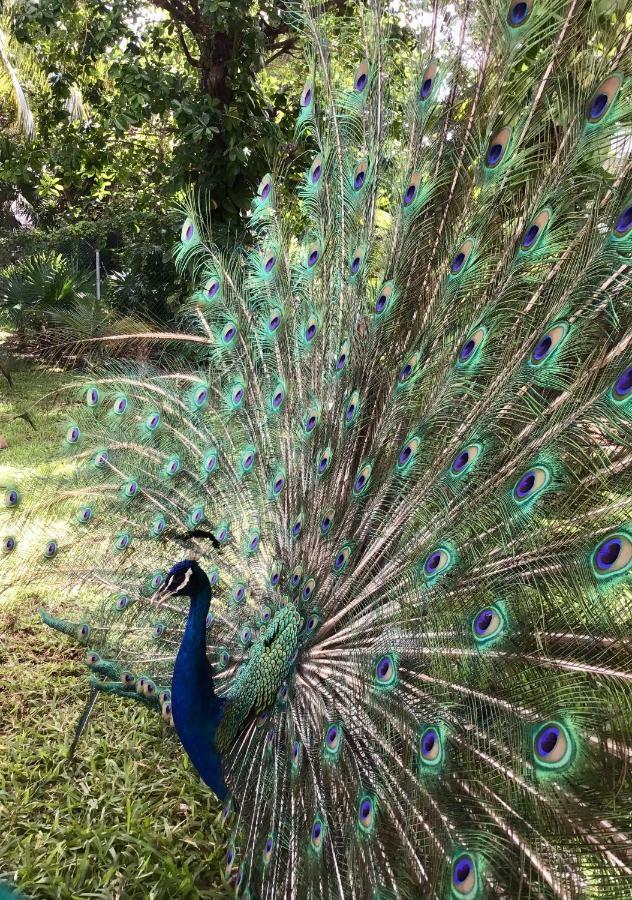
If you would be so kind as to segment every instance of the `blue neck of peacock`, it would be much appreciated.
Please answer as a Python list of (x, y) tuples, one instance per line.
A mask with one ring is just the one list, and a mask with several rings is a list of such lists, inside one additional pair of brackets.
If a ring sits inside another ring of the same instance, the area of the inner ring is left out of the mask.
[(209, 713), (209, 704), (213, 709), (221, 707), (221, 702), (214, 692), (211, 670), (206, 655), (206, 621), (211, 599), (211, 585), (203, 585), (191, 595), (189, 612), (184, 633), (177, 656), (174, 671), (174, 686), (179, 704), (174, 701), (174, 706), (180, 712), (203, 712)]
[(206, 655), (206, 618), (210, 607), (211, 589), (208, 583), (191, 593), (189, 613), (182, 641), (176, 659), (172, 683), (172, 707), (174, 724), (179, 737), (189, 757), (207, 785), (223, 800), (228, 793), (224, 780), (220, 755), (216, 745), (217, 728), (222, 718), (224, 703), (214, 692), (212, 673)]

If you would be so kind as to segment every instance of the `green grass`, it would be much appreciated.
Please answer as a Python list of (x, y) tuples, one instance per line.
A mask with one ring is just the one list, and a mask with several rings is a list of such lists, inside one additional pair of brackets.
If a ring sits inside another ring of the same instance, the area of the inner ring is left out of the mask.
[[(67, 760), (68, 747), (87, 692), (82, 650), (42, 625), (36, 612), (40, 604), (61, 615), (69, 611), (69, 601), (56, 593), (46, 596), (22, 581), (12, 592), (0, 596), (0, 879), (32, 898), (219, 898), (229, 895), (221, 881), (227, 834), (220, 821), (220, 806), (193, 771), (172, 730), (157, 715), (125, 702), (100, 697), (73, 763)], [(0, 432), (9, 442), (9, 449), (0, 452), (0, 481), (45, 471), (54, 477), (57, 430), (49, 408), (33, 413), (37, 433), (21, 420), (8, 421), (42, 394), (64, 384), (64, 375), (38, 368), (32, 360), (9, 360), (15, 384), (12, 391), (0, 375)], [(12, 577), (7, 560), (0, 560), (0, 581)]]

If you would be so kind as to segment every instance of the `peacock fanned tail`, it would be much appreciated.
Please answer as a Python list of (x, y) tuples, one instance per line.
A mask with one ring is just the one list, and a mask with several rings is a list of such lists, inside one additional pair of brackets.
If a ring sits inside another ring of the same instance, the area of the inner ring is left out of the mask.
[[(255, 898), (620, 898), (632, 896), (632, 589), (632, 387), (631, 280), (632, 220), (630, 4), (567, 0), (482, 0), (462, 7), (436, 2), (419, 13), (421, 39), (402, 74), (395, 12), (361, 4), (345, 27), (311, 4), (290, 11), (308, 46), (308, 79), (299, 101), (296, 139), (307, 147), (298, 210), (274, 167), (257, 188), (245, 248), (227, 253), (214, 244), (208, 218), (190, 202), (177, 251), (178, 265), (194, 274), (194, 294), (177, 330), (134, 335), (154, 352), (155, 365), (112, 362), (57, 396), (66, 420), (60, 432), (62, 486), (6, 484), (3, 546), (29, 581), (90, 602), (72, 621), (43, 617), (84, 644), (93, 690), (136, 698), (171, 718), (169, 686), (187, 612), (186, 601), (174, 597), (159, 608), (150, 600), (173, 561), (194, 555), (214, 585), (206, 640), (216, 690), (227, 698), (222, 747), (226, 780), (237, 801), (225, 874), (240, 895)], [(281, 663), (269, 648), (279, 635), (287, 641)], [(409, 98), (402, 109), (395, 100), (407, 78)]]

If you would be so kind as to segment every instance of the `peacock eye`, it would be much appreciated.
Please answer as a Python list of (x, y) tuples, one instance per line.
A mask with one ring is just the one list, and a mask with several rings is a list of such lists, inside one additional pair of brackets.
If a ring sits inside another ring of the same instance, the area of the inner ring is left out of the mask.
[(536, 217), (526, 228), (521, 241), (520, 248), (523, 252), (528, 252), (534, 250), (540, 242), (549, 224), (551, 213), (549, 209), (543, 209)]
[(524, 24), (528, 19), (532, 10), (534, 0), (513, 0), (509, 7), (507, 15), (507, 22), (512, 28), (516, 28)]
[(458, 275), (464, 270), (472, 252), (474, 244), (472, 239), (467, 239), (459, 248), (452, 259), (450, 266), (450, 272), (452, 276)]
[(165, 627), (163, 623), (156, 623), (152, 628), (153, 638), (160, 638), (163, 634), (165, 630)]
[(285, 391), (283, 387), (278, 384), (271, 396), (271, 406), (274, 411), (278, 411), (281, 407), (285, 399)]
[(265, 866), (269, 863), (272, 856), (274, 845), (274, 836), (271, 834), (269, 834), (265, 842), (263, 850), (263, 860)]
[(349, 340), (345, 339), (342, 343), (339, 350), (336, 361), (336, 375), (339, 375), (345, 368), (348, 362), (351, 350), (351, 345)]
[(89, 506), (82, 506), (77, 515), (78, 521), (82, 524), (86, 524), (92, 519), (93, 515), (93, 509)]
[(357, 248), (351, 255), (349, 263), (349, 270), (351, 277), (355, 277), (359, 272), (361, 268), (364, 257), (364, 252), (363, 248)]
[(272, 568), (269, 575), (269, 583), (272, 588), (276, 588), (280, 582), (281, 574), (281, 566), (277, 563), (275, 563)]
[(430, 63), (420, 79), (419, 96), (420, 101), (427, 101), (431, 96), (437, 81), (438, 67), (437, 63), (433, 61), (434, 62)]
[(20, 495), (18, 491), (14, 489), (10, 489), (5, 493), (4, 500), (5, 506), (9, 508), (14, 508), (19, 504), (20, 500)]
[(148, 431), (153, 432), (159, 427), (160, 423), (160, 413), (156, 411), (149, 414), (145, 419), (145, 427)]
[(316, 580), (312, 577), (306, 580), (302, 588), (301, 595), (303, 600), (307, 601), (311, 598), (314, 592), (316, 587)]
[(217, 655), (217, 662), (219, 667), (225, 668), (229, 665), (230, 661), (230, 655), (229, 651), (225, 648), (218, 648)]
[(552, 327), (543, 335), (535, 346), (531, 354), (529, 361), (530, 365), (535, 366), (541, 365), (544, 361), (552, 357), (559, 348), (569, 331), (569, 325), (565, 322), (560, 322)]
[(273, 308), (270, 313), (267, 322), (267, 331), (269, 334), (273, 334), (277, 331), (281, 324), (282, 320), (282, 314), (280, 310), (276, 308)]
[(114, 413), (118, 415), (122, 415), (126, 410), (128, 406), (128, 402), (127, 398), (123, 394), (115, 399), (114, 403), (112, 408)]
[(477, 876), (476, 869), (473, 858), (468, 853), (462, 853), (454, 861), (452, 865), (452, 885), (457, 894), (470, 897), (474, 896), (477, 889)]
[(449, 550), (444, 547), (438, 547), (427, 556), (423, 564), (423, 572), (426, 578), (430, 580), (441, 574), (444, 574), (452, 564), (452, 556)]
[(372, 471), (372, 464), (366, 463), (358, 470), (353, 483), (353, 496), (358, 497), (364, 494), (369, 487)]
[(628, 201), (623, 209), (617, 217), (613, 230), (616, 237), (621, 238), (626, 236), (632, 228), (632, 206)]
[(244, 400), (245, 394), (245, 389), (243, 383), (238, 382), (230, 387), (230, 398), (231, 406), (235, 409), (241, 406)]
[(181, 229), (181, 241), (184, 245), (192, 241), (195, 235), (196, 231), (195, 226), (193, 220), (189, 217), (187, 217), (184, 222)]
[(332, 452), (331, 447), (327, 447), (320, 452), (317, 459), (316, 468), (317, 476), (322, 477), (330, 468), (332, 460)]
[(341, 574), (346, 569), (351, 553), (351, 549), (349, 545), (345, 543), (338, 551), (334, 559), (333, 566), (333, 570), (335, 574)]
[(310, 834), (310, 840), (311, 846), (316, 852), (320, 852), (322, 849), (324, 834), (324, 823), (320, 818), (316, 818), (313, 823)]
[(289, 583), (292, 590), (296, 590), (303, 576), (303, 566), (299, 564), (300, 565), (295, 566), (291, 573), (289, 580)]
[(120, 678), (121, 682), (125, 687), (129, 687), (134, 684), (136, 680), (132, 672), (125, 671), (121, 673)]
[(100, 395), (99, 391), (96, 387), (88, 388), (85, 394), (85, 402), (88, 407), (93, 407), (99, 404), (100, 399)]
[(228, 526), (222, 522), (213, 532), (214, 537), (221, 543), (227, 542), (228, 537)]
[(167, 475), (172, 476), (178, 473), (181, 466), (181, 462), (179, 456), (173, 456), (165, 465), (165, 471)]
[(619, 91), (622, 79), (620, 75), (611, 75), (601, 84), (593, 94), (588, 104), (587, 111), (587, 121), (591, 124), (595, 124), (602, 120), (611, 107)]
[(304, 327), (303, 332), (303, 336), (306, 343), (311, 344), (316, 336), (318, 329), (318, 321), (315, 315), (311, 315)]
[(153, 521), (151, 527), (152, 534), (155, 536), (162, 534), (166, 527), (166, 520), (163, 515), (158, 515)]
[(479, 643), (483, 643), (494, 637), (498, 637), (502, 631), (504, 626), (504, 619), (498, 608), (492, 605), (481, 610), (475, 617), (473, 623), (473, 632), (475, 640)]
[(84, 658), (85, 663), (89, 666), (94, 666), (100, 662), (100, 657), (96, 652), (92, 651), (88, 651)]
[(368, 83), (369, 73), (369, 66), (368, 61), (364, 60), (357, 69), (354, 78), (354, 90), (359, 93), (363, 93)]
[(241, 463), (242, 469), (244, 473), (250, 472), (253, 468), (255, 456), (255, 452), (253, 448), (248, 448), (242, 455), (241, 459)]
[(130, 601), (129, 595), (124, 594), (120, 594), (117, 598), (114, 605), (117, 611), (122, 611), (129, 605)]
[(57, 554), (58, 550), (58, 545), (56, 541), (49, 541), (45, 547), (44, 554), (46, 558), (53, 558)]
[(79, 640), (86, 641), (90, 634), (90, 627), (88, 623), (83, 623), (78, 627), (77, 632), (77, 636)]
[(120, 551), (127, 549), (131, 542), (131, 538), (129, 533), (125, 532), (118, 535), (115, 540), (114, 545), (115, 550)]
[(321, 178), (323, 169), (323, 164), (322, 157), (317, 156), (312, 163), (308, 175), (308, 181), (312, 186), (318, 184)]
[(203, 468), (206, 473), (210, 474), (215, 470), (217, 463), (217, 450), (209, 450), (205, 455), (203, 461)]
[(615, 575), (621, 575), (629, 571), (632, 567), (632, 540), (626, 532), (621, 531), (610, 534), (599, 543), (592, 554), (592, 564), (595, 574), (599, 577), (609, 577)]
[(272, 616), (272, 611), (269, 606), (264, 606), (260, 608), (259, 615), (261, 623), (265, 624), (269, 622)]
[(534, 499), (550, 482), (551, 478), (551, 474), (548, 469), (542, 466), (536, 466), (525, 473), (515, 484), (513, 490), (513, 496), (515, 501), (520, 504), (528, 500)]
[(295, 539), (299, 537), (302, 530), (303, 524), (303, 517), (301, 513), (291, 522), (290, 529), (291, 538)]
[(334, 519), (335, 513), (335, 509), (330, 506), (324, 513), (321, 519), (320, 528), (321, 535), (324, 536), (328, 535), (331, 530), (333, 526)]
[(204, 288), (204, 297), (207, 301), (211, 301), (216, 298), (220, 291), (221, 285), (219, 277), (213, 276), (206, 281)]
[(414, 352), (405, 359), (398, 375), (398, 386), (405, 385), (410, 379), (412, 375), (416, 373), (420, 361), (420, 357), (419, 353)]
[(205, 623), (205, 627), (209, 629), (212, 625), (214, 621), (214, 617), (213, 613), (209, 612), (206, 617)]
[(163, 689), (159, 694), (159, 703), (164, 704), (171, 702), (171, 691), (168, 689)]
[(321, 253), (321, 247), (319, 242), (315, 241), (308, 246), (306, 257), (307, 267), (312, 268), (316, 265), (320, 257)]
[(297, 764), (300, 758), (301, 750), (301, 746), (300, 741), (296, 740), (293, 742), (291, 754), (293, 766)]
[(313, 83), (311, 80), (307, 80), (303, 88), (300, 99), (300, 103), (301, 107), (305, 108), (309, 108), (312, 102), (313, 98)]
[(396, 470), (400, 473), (406, 472), (412, 468), (421, 442), (419, 436), (410, 436), (405, 442), (400, 451), (396, 465)]
[(139, 488), (138, 482), (134, 480), (130, 480), (124, 484), (123, 488), (123, 492), (124, 496), (128, 498), (132, 498), (136, 496), (138, 492)]
[(221, 337), (222, 342), (225, 346), (229, 346), (234, 342), (238, 332), (237, 324), (229, 320), (224, 326), (222, 330)]
[(250, 644), (252, 640), (252, 628), (248, 625), (244, 625), (241, 629), (239, 637), (240, 641), (243, 646), (246, 646)]
[(80, 429), (76, 426), (71, 426), (66, 433), (66, 440), (68, 444), (74, 444), (78, 443), (80, 436)]
[(365, 183), (368, 169), (368, 161), (365, 158), (356, 165), (353, 173), (352, 182), (354, 191), (359, 191)]
[(460, 477), (466, 473), (473, 465), (478, 458), (481, 451), (481, 444), (473, 444), (466, 447), (458, 453), (452, 463), (450, 471), (454, 477)]
[(481, 326), (474, 331), (466, 340), (462, 345), (459, 351), (457, 359), (457, 366), (463, 366), (470, 363), (475, 360), (479, 353), (487, 335), (487, 329)]
[(312, 405), (308, 409), (303, 422), (303, 429), (306, 434), (310, 434), (315, 429), (319, 422), (320, 418), (320, 410), (318, 406)]
[(256, 553), (259, 548), (260, 542), (260, 533), (258, 529), (254, 528), (249, 530), (245, 541), (246, 547), (246, 551), (248, 554), (252, 554)]
[(511, 127), (505, 126), (493, 135), (489, 143), (485, 161), (488, 168), (495, 168), (501, 163), (507, 154), (509, 143), (511, 136)]
[(219, 582), (219, 571), (215, 568), (208, 571), (208, 575), (209, 581), (212, 587), (216, 587)]
[(362, 795), (358, 804), (358, 824), (363, 831), (370, 831), (373, 829), (375, 822), (375, 800), (369, 795)]
[(393, 654), (389, 653), (379, 658), (375, 666), (375, 682), (376, 686), (383, 689), (396, 687), (398, 675), (397, 668), (397, 660)]
[(536, 764), (542, 768), (549, 769), (560, 769), (566, 767), (572, 760), (574, 753), (574, 746), (568, 729), (559, 722), (548, 722), (539, 726), (534, 730), (533, 741), (533, 754)]
[(164, 580), (163, 574), (160, 572), (155, 572), (152, 576), (150, 580), (150, 588), (155, 591), (163, 584)]
[(200, 409), (204, 407), (208, 400), (208, 387), (202, 383), (194, 387), (192, 395), (194, 408)]
[(94, 465), (99, 468), (103, 468), (108, 465), (109, 461), (109, 455), (107, 450), (100, 450), (96, 455), (94, 459)]
[(443, 746), (440, 731), (436, 728), (431, 726), (424, 729), (419, 736), (419, 755), (421, 764), (428, 766), (435, 766), (439, 765), (443, 758)]
[(345, 405), (344, 420), (345, 427), (349, 427), (356, 422), (359, 414), (360, 404), (360, 396), (358, 390), (354, 390), (347, 400)]
[(257, 191), (257, 195), (261, 201), (266, 201), (270, 195), (272, 190), (272, 177), (268, 172), (261, 180)]
[(612, 390), (612, 397), (618, 402), (623, 402), (630, 399), (632, 395), (632, 365), (629, 366), (623, 371), (614, 384)]
[(324, 750), (324, 754), (326, 759), (334, 760), (338, 758), (342, 749), (343, 733), (342, 726), (338, 724), (333, 723), (328, 725), (325, 731)]
[(246, 592), (244, 584), (237, 584), (233, 589), (232, 598), (233, 596), (233, 601), (237, 604), (241, 604), (245, 600)]
[(416, 172), (411, 175), (404, 190), (402, 202), (404, 207), (410, 207), (418, 194), (421, 177), (421, 172)]
[(16, 545), (16, 541), (14, 537), (9, 535), (2, 538), (2, 551), (5, 553), (9, 553), (14, 550)]
[(272, 274), (275, 268), (277, 261), (276, 255), (273, 251), (269, 250), (262, 254), (261, 261), (263, 268), (265, 274), (268, 275)]
[(374, 309), (374, 313), (377, 317), (383, 315), (390, 308), (394, 290), (394, 283), (390, 281), (383, 284), (376, 299)]

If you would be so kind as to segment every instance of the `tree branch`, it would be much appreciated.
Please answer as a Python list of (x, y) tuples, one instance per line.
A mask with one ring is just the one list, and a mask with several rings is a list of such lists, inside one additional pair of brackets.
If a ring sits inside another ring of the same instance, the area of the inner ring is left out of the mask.
[(182, 26), (180, 22), (176, 20), (175, 25), (179, 40), (185, 56), (190, 65), (198, 69), (200, 65), (200, 60), (193, 57), (188, 47), (182, 30)]
[(277, 45), (273, 45), (270, 49), (274, 51), (265, 61), (265, 67), (271, 64), (277, 58), (285, 53), (289, 53), (296, 45), (298, 41), (298, 35), (291, 37), (289, 37), (284, 41)]

